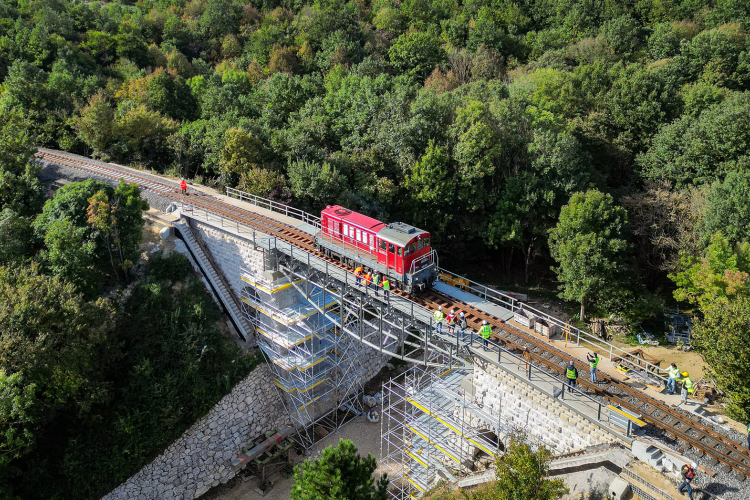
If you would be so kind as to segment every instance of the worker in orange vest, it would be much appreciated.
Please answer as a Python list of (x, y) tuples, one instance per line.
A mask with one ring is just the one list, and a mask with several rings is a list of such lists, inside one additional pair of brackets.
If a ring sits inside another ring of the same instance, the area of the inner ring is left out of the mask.
[(361, 286), (363, 273), (363, 268), (359, 265), (355, 270), (355, 276), (356, 284)]
[(365, 273), (364, 276), (365, 287), (368, 288), (370, 285), (372, 277), (369, 271)]
[(187, 184), (184, 178), (184, 176), (181, 180), (180, 184), (180, 188), (183, 195), (186, 195), (187, 193)]

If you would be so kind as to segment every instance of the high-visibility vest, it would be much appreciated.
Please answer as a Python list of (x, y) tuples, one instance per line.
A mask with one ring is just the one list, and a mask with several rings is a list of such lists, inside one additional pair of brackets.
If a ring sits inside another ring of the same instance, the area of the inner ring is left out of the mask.
[(451, 315), (449, 314), (446, 319), (446, 324), (449, 325), (455, 325), (456, 321), (456, 317), (455, 315)]
[(577, 379), (577, 375), (575, 367), (573, 368), (567, 368), (566, 373), (567, 378), (573, 380)]
[(379, 282), (378, 280), (378, 276), (377, 275), (373, 275), (372, 280), (373, 284), (377, 286)]
[(596, 369), (600, 360), (601, 359), (597, 356), (594, 360), (589, 362), (591, 370), (592, 369)]
[(682, 381), (686, 389), (687, 389), (688, 393), (692, 394), (693, 392), (693, 386), (690, 377), (685, 377)]
[(679, 378), (679, 376), (680, 372), (678, 367), (672, 368), (671, 367), (667, 369), (668, 375), (670, 379), (675, 379), (675, 380)]
[(444, 314), (440, 310), (436, 310), (434, 313), (434, 318), (437, 324), (442, 322), (444, 318)]
[(180, 188), (183, 190), (186, 190), (187, 186), (186, 181), (184, 180), (182, 180), (180, 184)]
[(493, 331), (489, 325), (483, 325), (479, 332), (482, 337), (486, 339), (488, 339)]
[(682, 473), (685, 478), (689, 479), (693, 479), (695, 476), (695, 469), (692, 468), (687, 465), (683, 465), (682, 469)]
[(357, 267), (355, 270), (355, 275), (360, 276), (362, 275), (363, 269), (361, 267)]
[(367, 272), (364, 276), (364, 278), (365, 282), (369, 285), (371, 281), (371, 275), (368, 273)]
[(386, 277), (382, 282), (382, 288), (385, 290), (389, 291), (390, 289), (390, 283), (388, 279)]

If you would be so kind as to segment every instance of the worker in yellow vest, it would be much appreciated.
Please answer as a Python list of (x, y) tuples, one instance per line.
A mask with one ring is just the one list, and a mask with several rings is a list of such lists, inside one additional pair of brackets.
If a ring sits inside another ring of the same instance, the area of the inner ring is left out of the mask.
[(384, 291), (384, 294), (387, 300), (389, 300), (390, 284), (389, 278), (385, 275), (382, 280), (382, 287)]
[(375, 295), (378, 296), (378, 288), (380, 285), (380, 278), (379, 273), (374, 273), (372, 277), (372, 281), (373, 287), (375, 291)]
[(482, 320), (482, 325), (483, 325), (479, 331), (483, 341), (483, 348), (486, 352), (488, 345), (488, 340), (492, 332), (492, 328), (488, 325), (486, 320)]
[(683, 387), (687, 390), (688, 394), (692, 394), (693, 392), (693, 385), (688, 373), (689, 372), (682, 372), (682, 381)]
[(668, 379), (667, 384), (667, 388), (670, 394), (674, 394), (676, 389), (676, 385), (680, 375), (680, 371), (674, 362), (667, 368)]
[(355, 278), (357, 286), (362, 284), (363, 269), (360, 265), (355, 270)]
[(571, 360), (567, 368), (566, 373), (568, 389), (567, 388), (568, 392), (573, 392), (573, 390), (576, 386), (577, 382), (578, 373), (573, 360)]
[(433, 314), (435, 322), (435, 329), (436, 333), (442, 333), (442, 326), (444, 318), (444, 314), (442, 311), (442, 306), (439, 306), (437, 310)]

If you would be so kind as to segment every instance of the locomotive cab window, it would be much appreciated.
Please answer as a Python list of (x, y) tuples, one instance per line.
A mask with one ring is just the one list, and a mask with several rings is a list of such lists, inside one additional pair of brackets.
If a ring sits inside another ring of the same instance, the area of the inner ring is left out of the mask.
[(397, 256), (401, 257), (402, 255), (403, 248), (401, 247), (396, 247), (396, 252)]
[(424, 247), (428, 247), (430, 244), (430, 236), (426, 236), (422, 241), (424, 242)]
[(393, 244), (389, 243), (388, 245), (388, 249), (390, 253), (395, 253), (395, 248)]
[(412, 253), (416, 252), (417, 248), (417, 244), (414, 242), (412, 242), (409, 247), (410, 253)]
[(385, 241), (381, 240), (380, 241), (379, 246), (380, 250), (381, 250), (385, 251), (387, 247), (387, 243)]
[(356, 239), (357, 241), (361, 241), (361, 231), (360, 229), (356, 229)]

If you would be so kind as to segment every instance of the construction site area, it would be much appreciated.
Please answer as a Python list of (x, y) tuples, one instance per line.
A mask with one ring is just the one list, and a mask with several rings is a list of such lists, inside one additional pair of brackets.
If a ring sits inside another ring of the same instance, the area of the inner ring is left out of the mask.
[[(701, 382), (700, 363), (682, 349), (653, 345), (653, 339), (643, 334), (641, 346), (624, 346), (597, 332), (577, 328), (524, 297), (493, 289), (440, 267), (436, 255), (419, 265), (433, 277), (429, 286), (407, 293), (398, 289), (385, 290), (365, 284), (356, 270), (364, 264), (344, 245), (336, 257), (320, 245), (321, 220), (315, 215), (229, 188), (225, 194), (199, 190), (184, 198), (169, 181), (69, 155), (41, 150), (41, 158), (104, 177), (123, 178), (170, 201), (159, 217), (165, 238), (177, 238), (201, 272), (244, 347), (261, 349), (268, 362), (270, 385), (283, 406), (288, 426), (270, 427), (248, 442), (237, 443), (226, 466), (231, 472), (206, 482), (206, 498), (288, 498), (290, 465), (314, 456), (341, 437), (350, 437), (362, 454), (372, 453), (379, 460), (378, 472), (390, 477), (389, 496), (395, 500), (423, 497), (436, 487), (473, 488), (495, 479), (495, 463), (511, 437), (520, 436), (534, 449), (544, 447), (552, 452), (549, 476), (563, 478), (570, 489), (569, 498), (676, 499), (682, 465), (698, 463), (694, 498), (750, 499), (750, 456), (742, 426), (719, 415), (721, 395), (709, 384)], [(696, 389), (685, 403), (667, 390), (667, 367), (673, 356), (691, 370)], [(665, 315), (665, 327), (676, 343), (689, 343), (691, 325), (677, 314)], [(443, 324), (442, 312), (464, 314), (466, 328)], [(587, 354), (599, 355), (596, 380), (591, 376)], [(570, 387), (566, 375), (572, 365), (578, 372), (577, 385)], [(492, 333), (483, 337), (479, 331), (487, 325)]]

